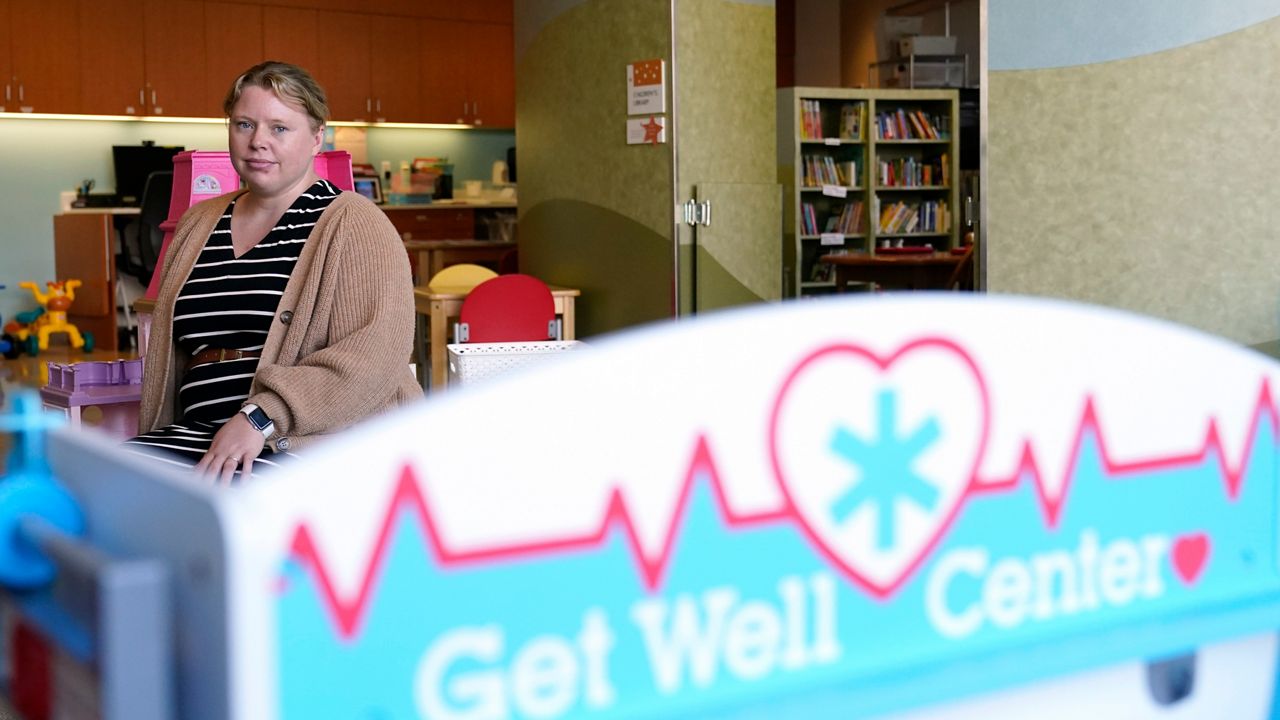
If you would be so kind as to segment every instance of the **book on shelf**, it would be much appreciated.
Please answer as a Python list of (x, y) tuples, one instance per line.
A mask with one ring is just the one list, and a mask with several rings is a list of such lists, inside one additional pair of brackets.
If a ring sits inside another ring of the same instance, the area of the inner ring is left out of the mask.
[(856, 161), (837, 161), (829, 156), (806, 155), (802, 158), (803, 162), (803, 177), (802, 182), (804, 187), (820, 187), (826, 185), (835, 185), (847, 187), (857, 187), (860, 176)]
[(832, 280), (832, 265), (815, 260), (811, 268), (810, 277), (810, 281), (820, 283), (828, 282)]
[(908, 110), (904, 108), (899, 108), (893, 111), (878, 114), (876, 120), (878, 139), (885, 140), (949, 140), (945, 117), (940, 115), (930, 115), (920, 110)]
[(896, 202), (885, 206), (880, 214), (879, 234), (943, 233), (949, 232), (951, 219), (946, 200), (931, 200), (918, 203)]
[(814, 235), (818, 234), (818, 227), (815, 208), (813, 204), (809, 203), (803, 203), (801, 215), (802, 234), (807, 235)]
[(847, 103), (842, 106), (839, 136), (843, 139), (860, 140), (863, 136), (867, 106), (866, 103)]

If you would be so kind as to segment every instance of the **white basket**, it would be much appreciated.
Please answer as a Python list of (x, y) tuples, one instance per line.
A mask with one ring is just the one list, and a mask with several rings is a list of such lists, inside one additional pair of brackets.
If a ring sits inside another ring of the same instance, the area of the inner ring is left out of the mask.
[(562, 352), (579, 349), (583, 345), (578, 341), (564, 341), (448, 344), (448, 384), (469, 383), (541, 362)]

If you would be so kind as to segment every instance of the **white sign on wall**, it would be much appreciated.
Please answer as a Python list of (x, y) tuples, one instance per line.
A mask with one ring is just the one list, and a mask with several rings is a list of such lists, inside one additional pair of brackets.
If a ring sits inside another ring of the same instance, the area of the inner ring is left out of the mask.
[(628, 64), (627, 69), (628, 115), (662, 113), (666, 112), (665, 101), (665, 67), (663, 59), (651, 59)]
[(634, 118), (627, 118), (627, 145), (648, 144), (660, 144), (666, 142), (665, 116), (658, 115), (648, 117)]

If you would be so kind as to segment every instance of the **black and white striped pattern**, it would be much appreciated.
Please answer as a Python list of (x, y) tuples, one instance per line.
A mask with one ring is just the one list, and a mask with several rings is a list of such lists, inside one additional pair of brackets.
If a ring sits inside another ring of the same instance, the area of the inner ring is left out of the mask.
[[(209, 348), (261, 350), (289, 278), (313, 226), (340, 190), (322, 179), (301, 194), (262, 241), (239, 257), (234, 256), (231, 233), (232, 202), (210, 235), (175, 303), (172, 336), (183, 352), (190, 356)], [(183, 413), (180, 422), (127, 441), (133, 450), (179, 465), (193, 467), (209, 448), (214, 433), (239, 410), (248, 396), (258, 361), (255, 357), (198, 365), (185, 373), (178, 389), (178, 401)], [(258, 461), (273, 466), (269, 458)]]

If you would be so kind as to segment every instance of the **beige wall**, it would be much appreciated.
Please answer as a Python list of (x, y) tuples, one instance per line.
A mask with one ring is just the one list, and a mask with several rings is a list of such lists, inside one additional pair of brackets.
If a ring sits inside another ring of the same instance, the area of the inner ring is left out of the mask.
[(1280, 214), (1272, 197), (1280, 153), (1280, 24), (1279, 18), (1196, 43), (1138, 57), (1073, 67), (990, 72), (988, 156), (988, 287), (993, 291), (1046, 295), (1109, 305), (1179, 322), (1249, 344), (1279, 338), (1280, 279), (1272, 260)]

